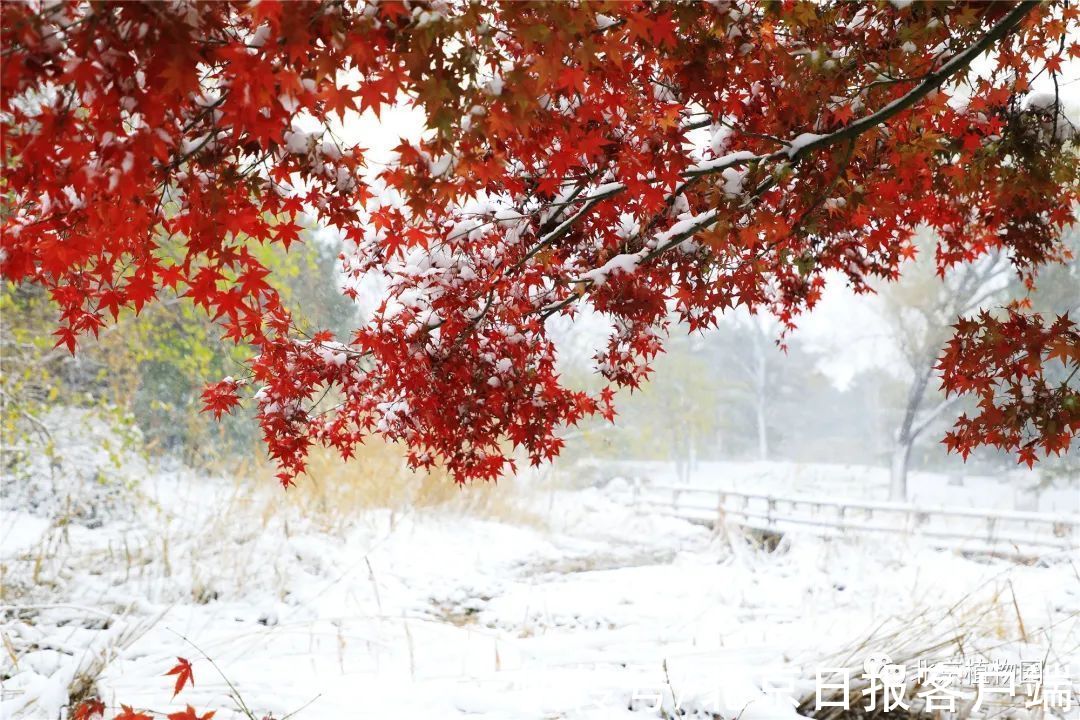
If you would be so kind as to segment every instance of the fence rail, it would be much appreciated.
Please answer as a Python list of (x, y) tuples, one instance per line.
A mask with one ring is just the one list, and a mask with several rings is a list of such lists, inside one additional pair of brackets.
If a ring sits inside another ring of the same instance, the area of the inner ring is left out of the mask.
[(786, 496), (745, 492), (691, 485), (659, 485), (636, 483), (633, 490), (633, 502), (654, 511), (712, 525), (732, 524), (755, 529), (778, 532), (803, 528), (826, 536), (860, 532), (904, 534), (921, 537), (940, 547), (1027, 556), (1058, 550), (1068, 550), (1080, 547), (1080, 514), (1053, 514), (1023, 511), (915, 506), (911, 504), (850, 499), (825, 499), (806, 496)]

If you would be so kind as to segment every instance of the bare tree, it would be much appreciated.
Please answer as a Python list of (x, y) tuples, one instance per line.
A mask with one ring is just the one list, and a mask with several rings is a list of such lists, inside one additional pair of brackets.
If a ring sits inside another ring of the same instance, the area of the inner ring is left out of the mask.
[(740, 357), (743, 363), (744, 371), (748, 377), (755, 414), (755, 424), (757, 440), (757, 459), (761, 461), (769, 460), (768, 427), (767, 423), (770, 385), (769, 380), (769, 353), (777, 353), (775, 343), (770, 340), (758, 319), (753, 316), (748, 324), (750, 328), (750, 344), (749, 353)]
[(930, 385), (935, 376), (936, 361), (958, 317), (968, 315), (1006, 294), (1010, 264), (1007, 257), (998, 252), (975, 263), (956, 267), (939, 278), (931, 254), (927, 252), (917, 261), (908, 278), (899, 285), (889, 287), (883, 294), (887, 324), (911, 375), (902, 416), (894, 441), (890, 469), (890, 499), (900, 501), (907, 499), (907, 477), (913, 447), (924, 432), (956, 405), (958, 397), (944, 398)]
[(764, 461), (770, 458), (770, 440), (769, 415), (781, 385), (788, 380), (778, 366), (785, 359), (775, 343), (779, 333), (779, 325), (773, 318), (763, 315), (735, 314), (726, 319), (713, 339), (713, 347), (724, 367), (723, 373), (729, 380), (728, 389), (744, 408), (748, 406), (753, 419), (749, 434), (753, 435), (756, 459)]

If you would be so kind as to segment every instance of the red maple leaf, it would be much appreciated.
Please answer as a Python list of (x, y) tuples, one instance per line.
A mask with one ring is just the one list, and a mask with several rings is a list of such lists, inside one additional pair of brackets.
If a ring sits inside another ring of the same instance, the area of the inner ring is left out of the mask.
[(184, 710), (167, 715), (168, 720), (210, 720), (215, 716), (215, 711), (209, 711), (202, 715), (198, 715), (193, 707), (189, 705)]
[(292, 243), (299, 241), (302, 228), (292, 220), (280, 223), (275, 226), (275, 233), (277, 241), (281, 242), (287, 251)]
[(99, 698), (91, 698), (80, 703), (75, 709), (72, 715), (72, 720), (90, 720), (94, 717), (103, 717), (105, 710), (105, 706)]
[(854, 117), (854, 113), (851, 104), (845, 103), (832, 109), (831, 113), (837, 124), (845, 124), (851, 121)]
[[(202, 398), (204, 405), (204, 411), (212, 413), (216, 419), (229, 412), (239, 403), (239, 397), (237, 391), (238, 383), (231, 378), (227, 378), (207, 386), (202, 393)], [(184, 683), (178, 677), (177, 686), (181, 687)], [(190, 678), (190, 665), (187, 665), (188, 673), (186, 677)], [(174, 674), (179, 665), (168, 674)], [(187, 663), (183, 659), (181, 663)]]
[(347, 111), (355, 109), (355, 100), (357, 95), (356, 91), (351, 90), (344, 86), (339, 87), (336, 83), (328, 83), (324, 89), (322, 95), (326, 109), (337, 114), (339, 118), (344, 118)]
[(177, 664), (165, 674), (177, 676), (174, 689), (174, 697), (184, 688), (187, 683), (194, 685), (194, 681), (192, 667), (189, 661), (181, 657), (177, 657)]

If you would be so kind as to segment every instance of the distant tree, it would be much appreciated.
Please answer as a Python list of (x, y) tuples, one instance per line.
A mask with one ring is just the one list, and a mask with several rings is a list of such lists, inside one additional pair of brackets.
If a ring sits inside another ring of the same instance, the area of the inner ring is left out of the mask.
[(777, 356), (774, 336), (769, 330), (779, 331), (779, 324), (756, 316), (748, 319), (745, 324), (749, 341), (745, 346), (747, 352), (736, 354), (750, 388), (754, 410), (758, 460), (764, 461), (769, 459), (769, 431), (770, 399), (782, 391), (782, 380), (775, 366), (780, 364)]
[(922, 253), (907, 267), (902, 282), (882, 288), (884, 328), (897, 346), (910, 377), (898, 427), (895, 432), (890, 469), (890, 499), (904, 501), (907, 497), (907, 478), (913, 446), (927, 430), (957, 407), (962, 397), (958, 395), (943, 396), (939, 389), (940, 379), (935, 371), (939, 357), (952, 332), (952, 326), (961, 316), (970, 316), (979, 309), (999, 303), (1006, 298), (1010, 265), (1007, 257), (1000, 253), (985, 256), (977, 262), (950, 269), (943, 277), (938, 275), (932, 254), (933, 242), (923, 234)]
[[(219, 342), (217, 326), (187, 298), (169, 297), (151, 305), (138, 315), (126, 309), (97, 337), (85, 341), (75, 357), (63, 347), (54, 347), (55, 337), (50, 332), (57, 308), (43, 288), (29, 284), (4, 283), (0, 288), (0, 356), (4, 368), (0, 378), (0, 430), (7, 463), (17, 462), (27, 451), (52, 452), (48, 414), (56, 407), (71, 406), (93, 411), (115, 426), (126, 423), (140, 431), (140, 441), (150, 448), (170, 452), (195, 465), (240, 450), (249, 451), (257, 440), (250, 415), (223, 418), (220, 424), (201, 412), (199, 393), (206, 384), (243, 368), (249, 348)], [(341, 275), (337, 260), (339, 246), (314, 240), (288, 254), (275, 245), (259, 249), (260, 261), (273, 270), (273, 285), (294, 310), (298, 331), (314, 332), (317, 327), (332, 327), (344, 333), (357, 326), (356, 305), (340, 292)]]
[(669, 340), (665, 352), (655, 360), (656, 373), (635, 390), (620, 398), (620, 421), (614, 427), (601, 418), (584, 422), (580, 433), (574, 432), (564, 438), (585, 439), (584, 447), (595, 456), (618, 459), (665, 460), (672, 462), (679, 477), (686, 481), (700, 459), (714, 452), (722, 415), (718, 410), (724, 403), (724, 390), (731, 381), (726, 369), (717, 363), (708, 339), (697, 335), (679, 334)]
[(651, 433), (667, 447), (668, 457), (674, 462), (677, 474), (682, 481), (688, 481), (700, 458), (708, 449), (717, 433), (717, 404), (722, 402), (719, 392), (723, 379), (711, 363), (701, 336), (683, 335), (669, 343), (668, 352), (657, 360), (657, 373), (642, 387), (641, 397), (628, 401), (636, 404), (634, 417), (646, 422)]
[(729, 381), (728, 389), (729, 403), (732, 395), (750, 407), (756, 460), (766, 461), (770, 458), (769, 429), (772, 400), (782, 392), (782, 387), (787, 379), (780, 370), (784, 359), (775, 346), (782, 328), (776, 320), (764, 315), (737, 315), (721, 324), (710, 339), (709, 348), (720, 361), (720, 370)]
[[(720, 412), (729, 420), (723, 424), (743, 437), (750, 456), (760, 461), (801, 456), (805, 450), (803, 443), (814, 443), (824, 429), (815, 421), (827, 408), (813, 406), (812, 397), (835, 406), (841, 395), (816, 368), (820, 355), (808, 347), (798, 334), (782, 338), (783, 325), (771, 316), (736, 313), (724, 318), (706, 337), (706, 348), (715, 365), (714, 375), (722, 380)], [(783, 339), (783, 349), (777, 348)]]

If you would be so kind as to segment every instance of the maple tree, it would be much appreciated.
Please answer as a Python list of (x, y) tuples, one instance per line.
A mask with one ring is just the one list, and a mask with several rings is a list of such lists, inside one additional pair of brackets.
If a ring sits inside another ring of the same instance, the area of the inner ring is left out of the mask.
[[(60, 309), (57, 342), (74, 352), (79, 337), (168, 293), (184, 294), (220, 322), (225, 338), (254, 348), (244, 373), (206, 388), (205, 406), (220, 417), (250, 392), (268, 448), (286, 485), (300, 472), (313, 442), (336, 448), (345, 458), (371, 433), (406, 444), (413, 467), (443, 463), (459, 480), (495, 477), (510, 467), (514, 447), (537, 463), (560, 452), (559, 428), (594, 413), (612, 418), (614, 389), (643, 382), (673, 317), (701, 330), (733, 306), (774, 313), (788, 329), (821, 295), (827, 271), (838, 271), (860, 292), (875, 278), (895, 279), (914, 250), (912, 233), (923, 225), (936, 231), (939, 269), (1001, 250), (1030, 284), (1041, 266), (1067, 257), (1060, 230), (1073, 221), (1078, 188), (1076, 137), (1057, 100), (1031, 91), (1039, 75), (1056, 81), (1066, 60), (1078, 58), (1077, 8), (1066, 2), (973, 3), (721, 2), (704, 5), (653, 3), (472, 3), (432, 2), (5, 3), (2, 8), (2, 276), (45, 286)], [(1061, 452), (1080, 429), (1077, 385), (1042, 373), (1046, 363), (1079, 364), (1075, 325), (1013, 310), (963, 321), (939, 366), (947, 389), (979, 397), (979, 415), (963, 419), (947, 443), (962, 453), (988, 442), (1032, 460), (1037, 452)], [(299, 333), (252, 248), (257, 243), (294, 244), (306, 217), (342, 232), (346, 292), (355, 296), (360, 278), (375, 277), (383, 295), (373, 318), (350, 337)], [(590, 395), (560, 381), (547, 319), (575, 313), (585, 303), (609, 318), (613, 329), (595, 364), (608, 386)], [(341, 141), (341, 124), (352, 111), (380, 112), (390, 106), (413, 106), (426, 118), (423, 137), (401, 143), (390, 166), (367, 170), (364, 150)]]

